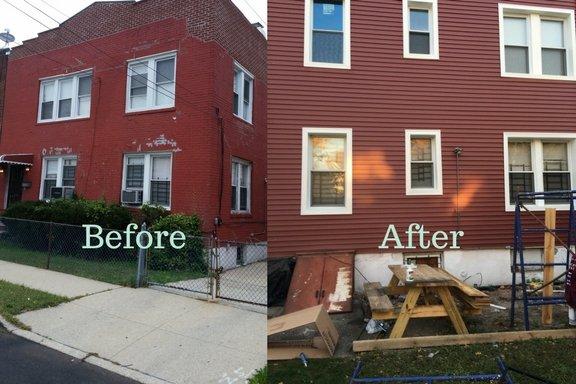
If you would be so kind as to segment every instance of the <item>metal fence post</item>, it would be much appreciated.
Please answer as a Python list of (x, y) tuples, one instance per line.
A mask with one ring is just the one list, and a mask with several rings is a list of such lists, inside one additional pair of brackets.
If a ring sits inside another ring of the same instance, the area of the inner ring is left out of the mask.
[(212, 301), (216, 301), (218, 297), (219, 283), (219, 257), (218, 242), (216, 238), (211, 238), (210, 242), (211, 246), (210, 256), (211, 260), (210, 283), (210, 292)]
[[(142, 248), (138, 248), (138, 264), (136, 280), (136, 287), (139, 288), (144, 286), (144, 281), (146, 274), (146, 253), (147, 255), (146, 249)], [(147, 232), (147, 226), (144, 222), (141, 227), (141, 232)]]
[(51, 221), (49, 224), (48, 244), (48, 250), (46, 264), (46, 269), (50, 269), (51, 256), (54, 237), (53, 232), (53, 224)]

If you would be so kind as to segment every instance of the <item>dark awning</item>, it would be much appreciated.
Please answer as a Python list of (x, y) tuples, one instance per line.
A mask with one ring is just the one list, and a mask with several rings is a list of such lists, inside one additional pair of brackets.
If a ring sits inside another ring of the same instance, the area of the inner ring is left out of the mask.
[(18, 165), (25, 166), (32, 166), (33, 164), (34, 156), (31, 154), (5, 154), (0, 156), (0, 164)]

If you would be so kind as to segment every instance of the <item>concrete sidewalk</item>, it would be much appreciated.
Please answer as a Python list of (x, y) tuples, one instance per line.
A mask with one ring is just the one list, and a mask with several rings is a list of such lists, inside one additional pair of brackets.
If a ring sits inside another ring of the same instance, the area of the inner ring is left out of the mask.
[(2, 261), (0, 259), (0, 279), (11, 283), (25, 286), (42, 291), (69, 298), (84, 296), (113, 289), (119, 288), (119, 286), (53, 271)]
[[(115, 289), (93, 294), (59, 306), (23, 314), (17, 317), (39, 335), (87, 353), (91, 353), (117, 364), (163, 380), (170, 383), (245, 383), (252, 373), (266, 364), (266, 315), (219, 304), (206, 302), (151, 289), (134, 289), (111, 286)], [(9, 281), (38, 288), (38, 284), (28, 281), (17, 281), (13, 276)], [(65, 276), (59, 276), (59, 284), (67, 284)], [(74, 276), (70, 276), (69, 284), (79, 283)], [(45, 275), (40, 280), (47, 282), (51, 276)], [(56, 291), (54, 284), (46, 284)], [(21, 270), (19, 276), (26, 275)], [(33, 268), (37, 271), (51, 273)], [(25, 269), (31, 267), (19, 266)]]

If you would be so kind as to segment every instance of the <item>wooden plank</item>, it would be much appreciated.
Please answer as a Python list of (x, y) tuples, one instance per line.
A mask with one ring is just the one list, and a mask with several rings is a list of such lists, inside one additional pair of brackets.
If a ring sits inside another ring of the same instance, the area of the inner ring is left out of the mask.
[(364, 291), (367, 298), (369, 302), (370, 307), (372, 311), (381, 312), (386, 312), (394, 309), (394, 307), (387, 295), (383, 293), (381, 284), (377, 282), (373, 283), (364, 283)]
[(460, 334), (467, 334), (469, 333), (460, 313), (458, 308), (450, 291), (448, 287), (438, 287), (437, 291), (457, 333)]
[(489, 295), (477, 289), (466, 284), (445, 270), (440, 268), (439, 267), (439, 271), (453, 279), (456, 283), (456, 287), (460, 290), (466, 295), (470, 297), (479, 298), (485, 298), (489, 299)]
[[(544, 236), (544, 263), (554, 263), (555, 249), (555, 238), (552, 233), (546, 232)], [(548, 229), (552, 230), (556, 228), (556, 209), (552, 208), (547, 208), (545, 211), (545, 225)], [(546, 305), (542, 307), (541, 319), (543, 325), (551, 325), (553, 321), (553, 305)], [(544, 266), (543, 279), (544, 285), (554, 279), (554, 266)], [(553, 296), (553, 283), (543, 288), (542, 292), (543, 296), (548, 297)]]
[(322, 285), (320, 293), (320, 302), (329, 313), (346, 313), (352, 311), (353, 303), (354, 279), (354, 253), (343, 254), (336, 253), (334, 254), (328, 254), (324, 256), (324, 268)]
[(416, 286), (423, 287), (455, 285), (456, 283), (448, 276), (438, 270), (427, 265), (418, 265), (413, 271), (413, 281), (406, 281), (406, 268), (401, 265), (388, 265), (389, 269), (393, 272), (394, 276), (402, 283), (408, 286)]
[(324, 261), (323, 257), (299, 257), (297, 261), (291, 281), (284, 309), (285, 314), (296, 312), (320, 304), (319, 297), (322, 283), (324, 267)]
[(353, 342), (353, 352), (366, 352), (376, 350), (385, 350), (404, 349), (434, 347), (454, 345), (463, 345), (489, 343), (505, 343), (535, 339), (566, 339), (564, 338), (576, 339), (576, 329), (563, 329), (559, 330), (525, 331), (458, 335), (431, 336), (395, 339), (365, 340)]
[(404, 333), (411, 316), (413, 310), (421, 293), (422, 289), (418, 287), (412, 287), (409, 291), (398, 316), (395, 324), (390, 334), (390, 338), (401, 338)]
[[(411, 313), (410, 318), (427, 318), (444, 317), (448, 317), (448, 314), (445, 309), (443, 305), (424, 305), (420, 306), (415, 306)], [(374, 312), (373, 310), (371, 318), (375, 320), (390, 320), (397, 319), (399, 315), (399, 312)]]

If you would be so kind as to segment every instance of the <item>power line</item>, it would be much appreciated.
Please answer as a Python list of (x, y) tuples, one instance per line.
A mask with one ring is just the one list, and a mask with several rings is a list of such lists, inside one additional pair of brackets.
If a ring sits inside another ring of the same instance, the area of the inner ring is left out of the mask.
[(51, 4), (44, 0), (39, 0), (43, 3), (46, 4), (46, 5), (54, 10), (63, 16), (67, 19), (70, 17), (55, 7), (51, 5)]

